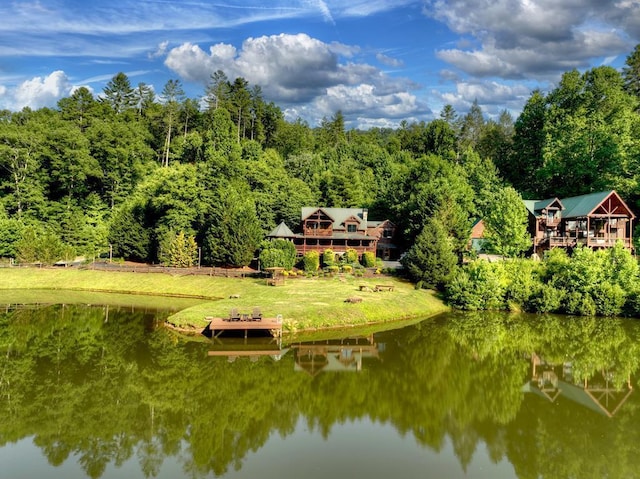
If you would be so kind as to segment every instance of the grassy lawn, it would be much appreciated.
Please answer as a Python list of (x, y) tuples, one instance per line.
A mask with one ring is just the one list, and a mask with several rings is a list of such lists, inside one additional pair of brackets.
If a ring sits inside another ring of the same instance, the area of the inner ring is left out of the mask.
[[(32, 290), (55, 290), (96, 291), (116, 293), (130, 293), (146, 295), (170, 295), (200, 297), (199, 303), (181, 310), (169, 318), (170, 322), (178, 326), (204, 327), (206, 323), (205, 316), (227, 317), (231, 308), (237, 308), (241, 312), (251, 312), (253, 307), (260, 307), (264, 317), (283, 316), (285, 332), (363, 325), (374, 323), (423, 318), (448, 310), (432, 291), (416, 290), (412, 284), (393, 277), (357, 278), (349, 275), (326, 278), (288, 278), (283, 286), (267, 286), (264, 279), (242, 279), (171, 275), (163, 273), (136, 273), (92, 271), (69, 269), (6, 269), (0, 270), (0, 301), (3, 297), (3, 290), (27, 289)], [(394, 291), (372, 292), (376, 284), (394, 285)], [(346, 299), (353, 297), (362, 298), (360, 303), (346, 303)], [(360, 291), (360, 285), (368, 286), (370, 290)]]

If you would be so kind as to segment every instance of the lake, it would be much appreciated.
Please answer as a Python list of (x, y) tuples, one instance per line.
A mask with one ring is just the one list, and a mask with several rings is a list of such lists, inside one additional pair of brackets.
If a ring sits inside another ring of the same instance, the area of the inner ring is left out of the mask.
[(390, 478), (630, 478), (640, 476), (640, 396), (636, 390), (640, 356), (640, 323), (629, 320), (498, 314), (447, 314), (395, 330), (308, 342), (279, 342), (270, 338), (184, 337), (162, 327), (168, 311), (112, 305), (96, 306), (72, 305), (2, 306), (0, 318), (0, 478), (220, 477), (225, 478)]

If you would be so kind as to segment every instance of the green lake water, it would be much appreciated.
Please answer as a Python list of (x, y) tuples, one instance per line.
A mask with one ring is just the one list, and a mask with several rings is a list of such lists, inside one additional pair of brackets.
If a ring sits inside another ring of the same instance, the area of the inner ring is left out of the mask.
[(75, 305), (10, 306), (0, 308), (0, 478), (135, 478), (139, 477), (308, 478), (640, 478), (640, 396), (637, 381), (640, 364), (640, 323), (629, 320), (493, 314), (447, 314), (408, 327), (368, 335), (303, 343), (280, 343), (270, 338), (185, 338), (162, 327), (167, 311), (117, 306)]

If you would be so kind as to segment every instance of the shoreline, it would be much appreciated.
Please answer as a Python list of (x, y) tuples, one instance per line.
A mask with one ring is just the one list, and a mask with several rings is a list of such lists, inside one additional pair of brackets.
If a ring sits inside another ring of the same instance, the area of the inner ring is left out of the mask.
[[(63, 296), (65, 291), (83, 294), (119, 294), (136, 295), (150, 299), (156, 296), (169, 301), (173, 298), (191, 302), (169, 316), (166, 321), (174, 329), (185, 333), (202, 331), (208, 323), (206, 316), (226, 317), (233, 308), (243, 312), (258, 306), (266, 317), (281, 315), (284, 319), (283, 334), (290, 335), (312, 332), (351, 328), (418, 320), (451, 310), (432, 290), (416, 290), (412, 283), (397, 277), (379, 275), (373, 278), (365, 278), (346, 275), (288, 279), (282, 286), (269, 286), (264, 279), (246, 278), (220, 278), (205, 276), (179, 276), (161, 273), (106, 272), (72, 268), (58, 269), (17, 269), (5, 268), (0, 276), (0, 299), (3, 291), (20, 290), (37, 298), (39, 291), (48, 291), (54, 296)], [(391, 290), (377, 291), (375, 286), (392, 286)]]

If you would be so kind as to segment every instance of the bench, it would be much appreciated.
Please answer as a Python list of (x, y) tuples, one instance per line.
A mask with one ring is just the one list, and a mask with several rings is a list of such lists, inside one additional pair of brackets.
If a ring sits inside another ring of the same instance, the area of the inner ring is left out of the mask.
[(394, 286), (392, 285), (376, 285), (374, 289), (376, 291), (388, 291), (392, 292), (394, 290)]

